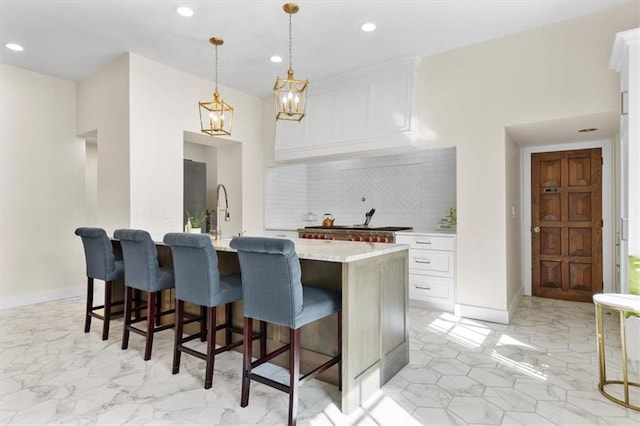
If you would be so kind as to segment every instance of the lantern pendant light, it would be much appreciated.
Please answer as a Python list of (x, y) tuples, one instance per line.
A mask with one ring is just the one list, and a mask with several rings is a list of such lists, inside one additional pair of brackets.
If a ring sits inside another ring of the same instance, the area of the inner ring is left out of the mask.
[(234, 110), (231, 106), (223, 101), (220, 96), (218, 90), (218, 47), (224, 43), (223, 39), (214, 37), (209, 40), (215, 47), (215, 89), (212, 101), (205, 101), (199, 102), (200, 121), (201, 127), (201, 132), (214, 136), (230, 136)]
[(301, 121), (305, 114), (305, 107), (306, 89), (308, 84), (308, 80), (295, 80), (292, 65), (292, 15), (298, 12), (299, 8), (297, 4), (293, 3), (287, 3), (283, 5), (283, 9), (289, 16), (289, 68), (287, 72), (287, 78), (277, 77), (274, 87), (274, 95), (276, 111), (276, 120)]

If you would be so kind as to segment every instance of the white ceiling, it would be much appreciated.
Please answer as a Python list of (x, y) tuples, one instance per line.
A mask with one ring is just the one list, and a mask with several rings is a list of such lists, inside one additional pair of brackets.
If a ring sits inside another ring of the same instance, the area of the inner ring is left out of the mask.
[[(21, 54), (1, 47), (1, 62), (77, 82), (97, 71), (124, 53), (132, 52), (208, 79), (214, 77), (214, 50), (207, 40), (214, 35), (226, 41), (219, 51), (219, 84), (259, 96), (269, 96), (276, 75), (285, 76), (287, 65), (288, 17), (282, 10), (283, 1), (257, 0), (197, 1), (71, 0), (0, 0), (0, 40), (3, 45), (9, 42), (21, 44), (25, 50)], [(293, 63), (296, 77), (317, 80), (346, 71), (409, 55), (429, 55), (569, 19), (623, 4), (630, 0), (501, 0), (446, 1), (424, 0), (385, 1), (347, 0), (297, 0), (301, 11), (293, 16)], [(190, 6), (196, 13), (188, 19), (177, 15), (175, 8), (180, 5)], [(376, 32), (364, 33), (358, 27), (367, 21), (377, 24)], [(268, 61), (273, 54), (281, 55), (285, 61), (277, 65)]]

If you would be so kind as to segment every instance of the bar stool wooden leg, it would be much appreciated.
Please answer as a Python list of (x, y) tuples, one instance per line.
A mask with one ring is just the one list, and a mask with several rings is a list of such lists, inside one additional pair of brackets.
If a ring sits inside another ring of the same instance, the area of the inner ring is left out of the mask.
[(266, 356), (267, 350), (267, 323), (264, 321), (260, 321), (260, 332), (259, 330), (260, 336), (260, 357), (263, 358)]
[(111, 315), (112, 291), (112, 281), (106, 281), (105, 284), (104, 307), (103, 324), (103, 331), (102, 340), (108, 340), (109, 331), (110, 325)]
[(292, 426), (296, 426), (297, 416), (297, 412), (299, 396), (300, 351), (300, 328), (296, 329), (290, 329), (290, 348), (289, 352), (290, 360), (290, 374), (289, 397), (289, 405), (288, 424)]
[(90, 331), (91, 320), (92, 316), (93, 299), (94, 287), (94, 282), (93, 278), (89, 277), (88, 276), (87, 285), (86, 311), (85, 316), (85, 325), (84, 332), (86, 333)]
[(207, 310), (205, 306), (200, 306), (200, 338), (201, 342), (205, 342), (207, 338)]
[(230, 345), (232, 341), (232, 328), (231, 330), (232, 324), (233, 314), (232, 303), (227, 303), (225, 306), (225, 321), (226, 325), (225, 332), (225, 345)]
[(147, 327), (145, 339), (145, 351), (144, 360), (146, 361), (150, 359), (151, 357), (154, 333), (156, 317), (156, 303), (157, 293), (153, 292), (148, 292), (147, 295), (148, 299), (147, 318)]
[(137, 289), (134, 290), (135, 298), (135, 320), (139, 320), (141, 316), (141, 308), (142, 304), (141, 297), (141, 291)]
[(179, 348), (182, 343), (183, 327), (184, 323), (183, 319), (184, 311), (184, 302), (180, 300), (176, 300), (175, 323), (175, 333), (174, 350), (173, 359), (172, 374), (178, 374), (180, 366), (181, 352)]
[(129, 336), (130, 332), (129, 327), (131, 323), (132, 303), (133, 291), (131, 287), (125, 287), (125, 300), (124, 323), (122, 346), (121, 348), (124, 350), (128, 348)]
[(161, 323), (162, 303), (162, 299), (161, 294), (157, 293), (155, 299), (155, 324), (160, 325)]
[(244, 319), (243, 342), (243, 361), (242, 384), (241, 403), (241, 407), (245, 407), (248, 405), (250, 386), (250, 376), (251, 370), (252, 348), (253, 322), (252, 318), (246, 317)]
[(212, 387), (212, 381), (214, 368), (215, 354), (215, 342), (216, 324), (217, 310), (215, 306), (208, 308), (208, 316), (207, 339), (206, 365), (205, 370), (205, 389), (208, 389)]

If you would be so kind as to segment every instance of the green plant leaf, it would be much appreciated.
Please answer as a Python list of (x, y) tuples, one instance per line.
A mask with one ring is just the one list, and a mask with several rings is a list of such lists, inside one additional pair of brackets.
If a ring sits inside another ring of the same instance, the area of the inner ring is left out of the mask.
[(189, 222), (192, 228), (201, 228), (204, 223), (206, 219), (206, 215), (204, 211), (198, 213), (197, 211), (195, 215), (191, 215), (187, 209), (186, 214)]

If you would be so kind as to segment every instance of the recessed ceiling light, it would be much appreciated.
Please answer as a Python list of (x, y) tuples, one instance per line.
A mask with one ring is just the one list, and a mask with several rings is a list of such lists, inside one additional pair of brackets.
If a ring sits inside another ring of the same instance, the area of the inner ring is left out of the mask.
[(376, 25), (374, 23), (368, 22), (369, 23), (365, 23), (361, 26), (361, 30), (365, 32), (370, 32), (375, 30), (376, 29)]
[(192, 9), (188, 7), (184, 6), (181, 6), (176, 8), (176, 13), (177, 13), (182, 16), (186, 17), (190, 17), (194, 15), (194, 13)]
[(15, 43), (6, 43), (5, 46), (7, 48), (14, 51), (20, 52), (24, 50), (24, 49), (22, 46)]
[(270, 59), (271, 62), (278, 63), (282, 62), (282, 58), (280, 56), (274, 55), (275, 56), (271, 56)]
[(578, 130), (578, 132), (584, 133), (593, 132), (599, 130), (596, 128), (586, 128)]

